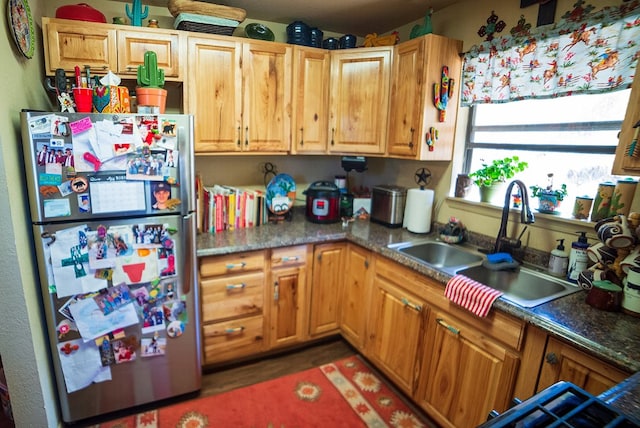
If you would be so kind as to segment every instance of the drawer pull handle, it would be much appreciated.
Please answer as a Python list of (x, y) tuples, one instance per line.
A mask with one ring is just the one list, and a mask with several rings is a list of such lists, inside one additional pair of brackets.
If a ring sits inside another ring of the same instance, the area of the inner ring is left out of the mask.
[(239, 289), (243, 289), (247, 286), (246, 285), (245, 283), (240, 283), (238, 284), (230, 284), (226, 285), (227, 292), (228, 291), (230, 291)]
[(289, 262), (294, 262), (299, 260), (300, 258), (297, 256), (285, 256), (274, 260), (275, 263), (280, 263), (280, 262), (284, 263)]
[(227, 264), (226, 267), (228, 269), (240, 268), (244, 268), (246, 265), (246, 263), (245, 262), (241, 262), (239, 263), (235, 263)]
[(446, 323), (443, 319), (439, 318), (437, 318), (436, 321), (437, 323), (445, 328), (451, 332), (456, 335), (458, 335), (460, 334), (460, 330)]
[(551, 352), (552, 353), (548, 353), (545, 357), (546, 362), (549, 364), (553, 365), (558, 364), (559, 361), (557, 356), (555, 353)]
[(241, 327), (230, 328), (226, 328), (225, 330), (225, 334), (229, 335), (232, 334), (242, 333), (243, 332), (245, 328), (244, 326), (239, 326)]
[(274, 300), (276, 303), (279, 299), (279, 283), (276, 281), (274, 284)]
[(422, 306), (411, 302), (407, 299), (406, 298), (402, 298), (401, 300), (404, 305), (409, 307), (419, 312), (423, 311), (422, 310)]

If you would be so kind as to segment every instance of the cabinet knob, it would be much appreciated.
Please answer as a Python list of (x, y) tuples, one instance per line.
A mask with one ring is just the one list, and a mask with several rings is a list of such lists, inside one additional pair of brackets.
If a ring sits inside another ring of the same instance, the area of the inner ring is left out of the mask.
[(553, 365), (557, 364), (559, 362), (558, 358), (555, 353), (551, 352), (552, 353), (548, 353), (545, 358), (547, 363)]

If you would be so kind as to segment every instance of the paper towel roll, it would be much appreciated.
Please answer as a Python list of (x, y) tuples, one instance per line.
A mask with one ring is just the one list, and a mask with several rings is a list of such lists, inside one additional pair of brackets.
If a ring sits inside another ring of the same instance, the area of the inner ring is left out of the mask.
[(407, 197), (406, 201), (403, 226), (407, 228), (408, 231), (416, 233), (429, 233), (431, 228), (432, 209), (434, 198), (434, 190), (415, 188), (407, 190)]

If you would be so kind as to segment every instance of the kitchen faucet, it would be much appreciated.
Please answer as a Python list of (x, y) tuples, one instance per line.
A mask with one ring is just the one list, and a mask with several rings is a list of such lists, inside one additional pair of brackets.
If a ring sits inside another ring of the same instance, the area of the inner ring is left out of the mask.
[(502, 213), (501, 222), (494, 248), (493, 253), (506, 252), (510, 254), (512, 250), (521, 247), (521, 238), (527, 226), (524, 227), (518, 238), (514, 239), (507, 238), (507, 225), (509, 217), (510, 208), (511, 194), (514, 185), (518, 186), (522, 198), (521, 211), (521, 223), (527, 225), (535, 222), (534, 216), (531, 211), (527, 189), (524, 183), (519, 180), (513, 180), (507, 187)]

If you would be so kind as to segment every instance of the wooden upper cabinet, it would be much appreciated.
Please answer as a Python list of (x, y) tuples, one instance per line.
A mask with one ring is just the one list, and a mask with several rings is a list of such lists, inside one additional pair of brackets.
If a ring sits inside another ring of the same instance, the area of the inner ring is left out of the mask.
[(89, 65), (92, 74), (102, 75), (110, 70), (123, 78), (136, 79), (138, 65), (144, 64), (144, 53), (149, 50), (156, 52), (159, 68), (163, 69), (167, 80), (181, 80), (183, 75), (181, 68), (180, 54), (182, 39), (178, 31), (141, 27), (126, 27), (108, 24), (93, 23), (89, 25), (76, 21), (47, 18), (43, 18), (43, 26), (46, 74), (53, 75), (58, 67), (72, 73), (76, 65), (83, 69)]
[(298, 46), (294, 46), (293, 94), (293, 113), (291, 154), (321, 154), (327, 152), (328, 112), (330, 58), (328, 50)]
[(77, 21), (43, 18), (43, 33), (44, 37), (46, 74), (53, 75), (58, 67), (68, 72), (73, 72), (76, 65), (82, 68), (87, 64), (92, 71), (105, 73), (110, 69), (114, 71), (117, 70), (117, 42), (115, 26), (101, 25), (84, 25)]
[[(619, 137), (619, 142), (616, 151), (612, 173), (619, 175), (632, 175), (636, 176), (640, 175), (640, 145), (637, 145), (639, 127), (633, 128), (640, 120), (640, 73), (636, 73), (633, 81), (631, 93), (627, 109)], [(632, 145), (635, 140), (637, 149), (633, 150)], [(640, 65), (640, 59), (638, 64)]]
[[(387, 153), (389, 157), (393, 157), (420, 160), (452, 160), (453, 149), (459, 100), (459, 94), (462, 60), (460, 56), (463, 42), (431, 34), (396, 45), (394, 53), (388, 129)], [(453, 90), (447, 104), (444, 123), (439, 121), (440, 112), (434, 103), (434, 84), (441, 83), (443, 66), (448, 67), (448, 77), (453, 80)], [(434, 129), (438, 138), (432, 135)]]
[(151, 34), (147, 31), (120, 30), (117, 32), (118, 42), (118, 64), (117, 73), (120, 75), (133, 75), (137, 77), (137, 72), (138, 66), (144, 64), (144, 54), (148, 51), (154, 51), (157, 57), (158, 67), (164, 70), (165, 74), (165, 78), (178, 77), (181, 75), (180, 64), (180, 38), (178, 32), (158, 32)]
[(289, 151), (290, 143), (291, 109), (292, 49), (289, 45), (258, 41), (245, 43), (236, 38), (208, 37), (189, 37), (187, 43), (188, 61), (187, 104), (189, 113), (196, 115), (195, 134), (195, 151), (201, 153), (231, 153), (254, 152), (282, 153)]
[(242, 148), (241, 136), (242, 116), (242, 72), (241, 68), (242, 44), (232, 39), (216, 39), (189, 37), (187, 44), (188, 60), (187, 99), (188, 113), (195, 114), (195, 152), (240, 152)]
[(278, 43), (256, 41), (248, 43), (243, 43), (243, 70), (244, 88), (243, 111), (244, 145), (243, 150), (248, 151), (271, 152), (289, 152), (291, 135), (292, 60), (293, 56), (291, 45)]
[(329, 153), (384, 154), (385, 148), (388, 116), (392, 47), (374, 47), (331, 51), (329, 135)]

